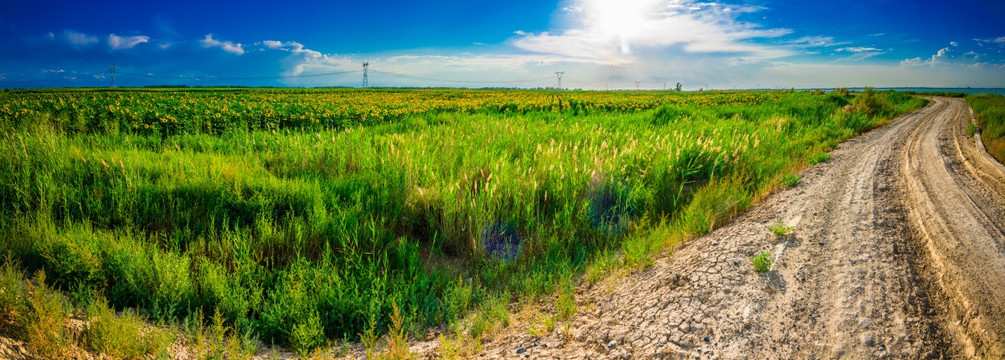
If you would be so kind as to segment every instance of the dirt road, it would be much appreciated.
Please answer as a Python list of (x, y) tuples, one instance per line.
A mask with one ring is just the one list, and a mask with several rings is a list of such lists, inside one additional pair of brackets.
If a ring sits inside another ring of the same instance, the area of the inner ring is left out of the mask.
[[(803, 171), (801, 184), (776, 194), (724, 227), (691, 241), (643, 272), (580, 289), (577, 300), (580, 311), (551, 335), (536, 339), (516, 324), (489, 339), (481, 355), (486, 358), (774, 358), (1000, 358), (1005, 356), (1005, 169), (981, 152), (964, 130), (972, 115), (962, 99), (935, 98), (928, 107), (902, 117), (888, 125), (841, 145), (830, 160)], [(749, 258), (766, 249), (776, 258), (767, 276), (753, 272)], [(790, 235), (776, 238), (768, 228), (779, 219), (796, 230)]]

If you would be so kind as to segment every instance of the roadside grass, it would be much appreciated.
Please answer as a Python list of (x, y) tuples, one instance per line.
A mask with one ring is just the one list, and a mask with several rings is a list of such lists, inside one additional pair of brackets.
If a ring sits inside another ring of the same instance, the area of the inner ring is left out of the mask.
[[(969, 95), (965, 98), (967, 102), (974, 110), (977, 121), (977, 126), (980, 128), (982, 140), (988, 153), (1000, 162), (1005, 164), (1005, 96), (986, 94)], [(968, 134), (972, 136), (974, 132), (968, 127)]]
[[(520, 111), (508, 107), (417, 111), (380, 122), (326, 127), (299, 120), (293, 107), (283, 117), (296, 124), (276, 128), (249, 126), (257, 121), (243, 112), (232, 122), (192, 125), (179, 116), (176, 130), (145, 131), (107, 113), (96, 118), (52, 110), (52, 103), (40, 101), (33, 117), (5, 118), (0, 135), (0, 217), (1, 253), (12, 256), (5, 264), (13, 275), (43, 270), (47, 278), (34, 293), (16, 281), (4, 282), (5, 291), (22, 294), (17, 300), (0, 291), (0, 310), (13, 316), (0, 327), (4, 334), (28, 340), (41, 355), (77, 340), (62, 333), (29, 332), (45, 323), (62, 329), (69, 309), (90, 309), (99, 327), (82, 343), (99, 352), (158, 356), (170, 335), (185, 336), (209, 354), (245, 354), (253, 341), (289, 346), (304, 356), (336, 339), (360, 341), (373, 350), (385, 328), (397, 331), (396, 340), (443, 323), (475, 339), (507, 320), (501, 315), (510, 301), (555, 296), (556, 306), (535, 332), (554, 330), (554, 322), (575, 314), (574, 284), (583, 272), (592, 283), (617, 266), (649, 267), (652, 255), (718, 227), (749, 206), (784, 176), (839, 143), (925, 102), (893, 93), (867, 91), (852, 98), (834, 94), (733, 92), (702, 94), (645, 94), (647, 102), (632, 107), (591, 109), (586, 101)], [(174, 331), (133, 344), (121, 344), (146, 321)], [(68, 293), (72, 302), (37, 296), (38, 312), (24, 300), (38, 294)], [(172, 102), (178, 99), (137, 96), (133, 104)], [(101, 94), (76, 93), (65, 101), (90, 101)], [(219, 96), (239, 104), (241, 92)], [(44, 98), (60, 100), (60, 92)]]
[(795, 174), (787, 174), (781, 178), (781, 183), (784, 185), (788, 187), (792, 187), (798, 184), (799, 180), (800, 180), (800, 176)]
[(829, 153), (820, 153), (810, 156), (807, 160), (810, 165), (816, 165), (816, 164), (828, 161), (831, 157), (832, 155)]

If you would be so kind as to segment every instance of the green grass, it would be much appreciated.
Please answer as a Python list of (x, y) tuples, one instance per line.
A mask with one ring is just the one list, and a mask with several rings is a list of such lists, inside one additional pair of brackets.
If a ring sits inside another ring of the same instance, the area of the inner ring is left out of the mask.
[(800, 180), (800, 176), (795, 174), (786, 174), (781, 180), (782, 184), (788, 187), (792, 187), (798, 184), (799, 180)]
[[(457, 323), (490, 303), (548, 296), (588, 269), (595, 280), (619, 252), (625, 265), (645, 267), (649, 256), (684, 239), (706, 233), (745, 209), (813, 154), (826, 152), (842, 141), (881, 124), (897, 113), (920, 107), (924, 101), (889, 92), (871, 92), (855, 95), (760, 92), (686, 93), (571, 93), (557, 103), (545, 92), (411, 91), (282, 91), (158, 92), (9, 92), (0, 97), (0, 219), (0, 254), (11, 254), (10, 271), (27, 274), (44, 269), (51, 291), (70, 293), (78, 312), (86, 303), (105, 303), (128, 318), (189, 329), (180, 333), (194, 338), (251, 339), (292, 347), (304, 354), (335, 339), (366, 340), (393, 326), (391, 315), (398, 306), (400, 327), (420, 335), (427, 326)], [(24, 325), (45, 322), (21, 317), (0, 329), (9, 335), (25, 339)], [(574, 302), (559, 289), (557, 313), (564, 318), (575, 312)], [(347, 99), (365, 103), (338, 115), (324, 116)], [(493, 315), (476, 327), (481, 332), (499, 318)], [(199, 327), (223, 329), (210, 335)], [(159, 337), (147, 349), (158, 352)]]
[(753, 269), (757, 272), (761, 273), (765, 273), (769, 271), (772, 265), (773, 261), (772, 256), (768, 251), (762, 251), (751, 258), (751, 262)]
[[(966, 101), (974, 109), (977, 120), (977, 126), (980, 128), (982, 140), (989, 154), (1000, 162), (1005, 163), (1005, 96), (984, 94), (966, 96)], [(968, 130), (968, 134), (972, 135), (974, 133)]]
[(828, 161), (831, 157), (832, 155), (829, 153), (819, 153), (817, 154), (812, 155), (808, 158), (808, 162), (810, 165), (814, 165), (820, 163)]

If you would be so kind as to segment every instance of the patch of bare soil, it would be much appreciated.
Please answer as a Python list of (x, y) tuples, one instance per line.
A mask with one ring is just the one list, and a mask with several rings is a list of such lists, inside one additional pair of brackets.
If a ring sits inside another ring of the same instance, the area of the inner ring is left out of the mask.
[(34, 358), (30, 356), (25, 343), (22, 341), (0, 336), (0, 359), (23, 360), (31, 359)]

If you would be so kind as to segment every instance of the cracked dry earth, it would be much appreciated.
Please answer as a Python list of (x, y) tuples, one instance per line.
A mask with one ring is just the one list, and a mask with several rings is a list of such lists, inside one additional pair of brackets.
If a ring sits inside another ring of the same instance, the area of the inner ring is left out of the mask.
[[(1000, 358), (1005, 355), (1005, 170), (963, 133), (973, 114), (961, 99), (934, 98), (929, 106), (839, 146), (830, 160), (805, 170), (798, 185), (775, 194), (718, 230), (685, 244), (644, 271), (579, 289), (577, 296), (578, 313), (548, 336), (537, 338), (525, 332), (529, 324), (513, 324), (488, 338), (479, 357), (582, 359), (635, 358)], [(754, 273), (749, 258), (765, 249), (776, 259), (767, 275)], [(779, 220), (796, 230), (785, 237), (775, 237), (768, 228)], [(436, 357), (435, 346), (415, 344), (422, 357)]]

